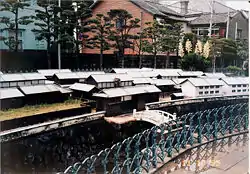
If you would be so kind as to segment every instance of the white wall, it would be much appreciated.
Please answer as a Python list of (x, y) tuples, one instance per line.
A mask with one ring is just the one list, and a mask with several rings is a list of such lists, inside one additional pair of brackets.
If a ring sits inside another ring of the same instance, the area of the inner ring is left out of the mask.
[(223, 87), (223, 94), (226, 95), (248, 95), (249, 93), (249, 85), (247, 84), (241, 84), (240, 86), (236, 85), (229, 85), (225, 84)]
[(182, 92), (185, 96), (192, 97), (196, 97), (196, 88), (188, 81), (184, 82), (181, 86)]

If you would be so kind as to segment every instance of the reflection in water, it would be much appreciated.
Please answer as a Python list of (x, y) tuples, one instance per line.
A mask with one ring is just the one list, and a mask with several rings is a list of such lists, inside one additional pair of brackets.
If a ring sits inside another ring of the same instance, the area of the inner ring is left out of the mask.
[(219, 167), (221, 163), (220, 158), (221, 157), (233, 151), (241, 149), (243, 147), (248, 146), (248, 134), (243, 134), (245, 135), (240, 135), (223, 139), (212, 142), (196, 148), (192, 149), (178, 157), (174, 160), (175, 166), (174, 170), (182, 169), (193, 172), (198, 173), (204, 172), (213, 167)]

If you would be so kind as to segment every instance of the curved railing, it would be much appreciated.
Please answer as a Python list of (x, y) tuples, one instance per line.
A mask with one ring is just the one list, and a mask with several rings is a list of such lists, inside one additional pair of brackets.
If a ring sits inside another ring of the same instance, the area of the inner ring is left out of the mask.
[[(155, 126), (150, 129), (144, 131), (124, 140), (124, 141), (116, 144), (111, 147), (101, 151), (100, 153), (87, 158), (80, 162), (75, 163), (74, 165), (70, 166), (62, 173), (75, 174), (79, 172), (88, 174), (93, 173), (113, 173), (117, 174), (124, 173), (150, 173), (160, 167), (173, 158), (188, 148), (196, 147), (203, 144), (226, 137), (240, 134), (248, 132), (248, 103), (242, 103), (240, 104), (233, 105), (187, 114), (181, 117), (159, 126)], [(178, 131), (173, 131), (173, 125), (177, 128), (183, 128)]]

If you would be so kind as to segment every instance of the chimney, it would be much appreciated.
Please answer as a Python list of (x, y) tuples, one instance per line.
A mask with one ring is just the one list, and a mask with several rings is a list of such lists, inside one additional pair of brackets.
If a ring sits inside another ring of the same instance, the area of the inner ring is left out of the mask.
[(189, 0), (182, 0), (180, 1), (181, 9), (181, 14), (187, 14), (188, 12), (188, 6)]

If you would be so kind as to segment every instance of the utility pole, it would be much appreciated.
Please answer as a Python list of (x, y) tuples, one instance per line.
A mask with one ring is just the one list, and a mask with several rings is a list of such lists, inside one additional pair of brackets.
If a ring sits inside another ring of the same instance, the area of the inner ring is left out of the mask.
[[(58, 69), (61, 69), (61, 44), (58, 42)], [(58, 27), (58, 41), (61, 41), (60, 40), (60, 27)], [(61, 5), (61, 0), (58, 0), (58, 6), (60, 9)], [(59, 22), (60, 20), (61, 15), (59, 11)]]
[(209, 2), (210, 10), (210, 19), (209, 32), (209, 37), (211, 37), (212, 33), (212, 24), (213, 14), (214, 8), (213, 10), (214, 4), (214, 0), (211, 0), (211, 2)]

